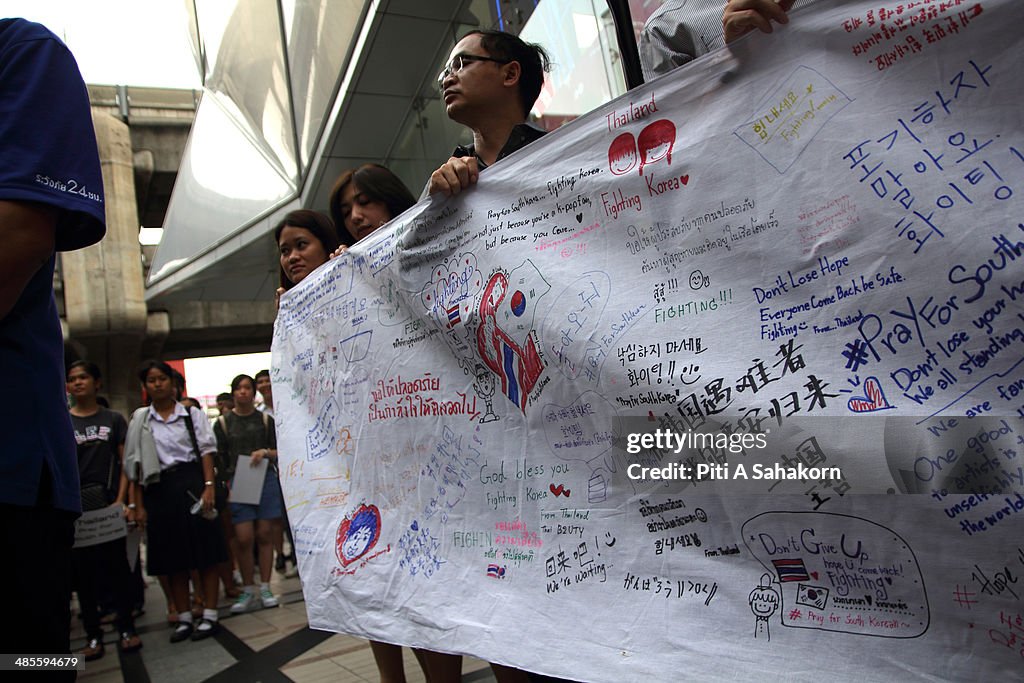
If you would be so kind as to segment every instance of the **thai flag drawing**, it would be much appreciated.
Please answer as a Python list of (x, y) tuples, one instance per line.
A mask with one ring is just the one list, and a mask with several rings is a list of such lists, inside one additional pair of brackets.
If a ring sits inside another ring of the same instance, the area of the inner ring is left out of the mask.
[(448, 327), (450, 329), (461, 322), (460, 305), (457, 304), (447, 309)]
[[(534, 314), (533, 302), (549, 288), (534, 287), (529, 296), (519, 288), (511, 291), (509, 276), (500, 271), (491, 276), (484, 290), (479, 307), (481, 323), (477, 330), (477, 345), (482, 359), (491, 370), (501, 378), (503, 394), (525, 413), (527, 397), (542, 373), (544, 366), (529, 328), (520, 328), (515, 325), (507, 326), (508, 318), (523, 319), (531, 328)], [(540, 275), (528, 260), (519, 269), (521, 278), (517, 284), (526, 285), (531, 272)]]
[(503, 381), (503, 390), (511, 401), (525, 410), (525, 392), (520, 388), (523, 383), (523, 365), (517, 352), (508, 342), (501, 341), (502, 363), (501, 373)]
[(457, 325), (468, 323), (472, 313), (475, 300), (481, 290), (484, 279), (477, 267), (475, 255), (468, 253), (464, 253), (448, 259), (432, 271), (430, 280), (424, 286), (420, 293), (420, 302), (441, 329), (453, 330)]
[(487, 568), (487, 576), (491, 578), (495, 578), (500, 579), (504, 577), (506, 571), (505, 567), (494, 564), (489, 564)]
[(802, 559), (797, 558), (795, 559), (773, 559), (772, 562), (778, 574), (780, 582), (805, 581), (809, 581), (810, 577)]

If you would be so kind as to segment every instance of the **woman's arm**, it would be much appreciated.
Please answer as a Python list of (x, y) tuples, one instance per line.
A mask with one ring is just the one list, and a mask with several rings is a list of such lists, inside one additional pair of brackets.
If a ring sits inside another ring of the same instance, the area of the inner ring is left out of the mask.
[[(143, 530), (146, 525), (148, 516), (144, 504), (144, 499), (142, 491), (142, 486), (137, 482), (131, 482), (129, 490), (129, 512), (134, 512), (133, 518), (136, 524)], [(133, 510), (131, 505), (135, 505)]]
[(131, 488), (124, 468), (124, 444), (118, 445), (118, 457), (121, 465), (118, 491), (114, 502), (126, 506), (124, 511), (125, 517), (129, 522), (133, 521), (135, 507), (126, 507), (132, 503), (130, 499), (130, 492)]
[(202, 507), (204, 511), (212, 509), (214, 506), (215, 495), (214, 452), (207, 452), (202, 455), (201, 461), (204, 479), (204, 485), (202, 493)]

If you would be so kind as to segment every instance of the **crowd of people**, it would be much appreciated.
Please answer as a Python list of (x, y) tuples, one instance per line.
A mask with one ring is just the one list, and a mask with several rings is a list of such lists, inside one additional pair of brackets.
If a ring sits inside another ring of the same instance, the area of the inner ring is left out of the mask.
[[(82, 653), (87, 660), (104, 656), (100, 605), (113, 613), (121, 651), (130, 652), (143, 646), (133, 622), (140, 605), (140, 567), (159, 580), (167, 599), (171, 642), (206, 639), (219, 631), (219, 590), (232, 600), (232, 615), (279, 604), (269, 585), (276, 551), (279, 570), (286, 567), (283, 536), (289, 529), (278, 478), (273, 396), (269, 371), (238, 375), (215, 401), (220, 415), (211, 423), (201, 405), (183, 395), (178, 372), (160, 360), (147, 361), (137, 372), (145, 403), (127, 419), (101, 405), (102, 370), (90, 361), (77, 361), (64, 369), (62, 339), (52, 289), (55, 252), (86, 247), (104, 236), (102, 182), (85, 87), (72, 56), (58, 38), (39, 25), (16, 19), (0, 19), (0, 146), (0, 234), (8, 247), (0, 256), (0, 372), (32, 396), (0, 396), (0, 411), (15, 428), (0, 464), (0, 539), (6, 548), (19, 548), (21, 560), (0, 565), (3, 585), (47, 585), (47, 592), (21, 591), (9, 608), (23, 624), (3, 646), (6, 652), (68, 652), (69, 590), (74, 585), (88, 641)], [(546, 134), (527, 121), (550, 64), (545, 50), (506, 32), (477, 30), (465, 34), (455, 45), (436, 80), (448, 117), (472, 131), (473, 144), (457, 147), (428, 179), (422, 194), (454, 195), (470, 189), (485, 169)], [(369, 163), (341, 174), (330, 195), (329, 215), (306, 209), (289, 212), (272, 231), (279, 253), (279, 297), (320, 267), (412, 206), (416, 196), (387, 167)], [(794, 0), (709, 0), (700, 6), (701, 17), (687, 16), (686, 3), (669, 1), (640, 37), (646, 73), (651, 77), (755, 29), (771, 33), (774, 23), (785, 23)], [(124, 537), (71, 550), (77, 514), (119, 506), (127, 526), (146, 531), (145, 558), (129, 558)], [(435, 683), (460, 680), (461, 655), (415, 650), (428, 681)], [(374, 641), (371, 647), (383, 682), (405, 681), (400, 646)], [(256, 496), (233, 501), (232, 485), (242, 467), (263, 472)], [(68, 193), (57, 183), (32, 182), (39, 177), (74, 177), (97, 192)], [(493, 670), (498, 681), (526, 681), (527, 673), (495, 664)], [(704, 15), (721, 17), (720, 34)]]
[[(269, 585), (275, 547), (282, 564), (290, 559), (283, 554), (284, 505), (276, 468), (276, 437), (271, 413), (272, 399), (261, 412), (256, 409), (257, 379), (243, 374), (231, 380), (232, 406), (211, 423), (199, 402), (183, 395), (183, 377), (162, 361), (147, 361), (137, 373), (147, 404), (134, 412), (129, 423), (123, 416), (100, 405), (101, 371), (93, 362), (77, 361), (68, 368), (67, 391), (72, 400), (70, 411), (77, 448), (83, 512), (93, 512), (121, 505), (128, 527), (146, 531), (146, 571), (157, 578), (166, 595), (172, 642), (204, 639), (217, 632), (219, 589), (234, 601), (229, 612), (236, 614), (279, 605)], [(141, 602), (137, 597), (138, 576), (132, 576), (140, 561), (129, 562), (124, 535), (114, 540), (74, 549), (74, 583), (88, 642), (82, 652), (87, 661), (104, 656), (99, 593), (110, 596), (105, 606), (113, 609), (123, 652), (142, 647), (132, 619)], [(246, 465), (262, 472), (263, 478), (258, 497), (246, 502), (231, 501), (230, 488), (241, 453), (249, 453)], [(254, 581), (254, 564), (259, 564), (260, 583)], [(268, 370), (256, 374), (269, 378)]]

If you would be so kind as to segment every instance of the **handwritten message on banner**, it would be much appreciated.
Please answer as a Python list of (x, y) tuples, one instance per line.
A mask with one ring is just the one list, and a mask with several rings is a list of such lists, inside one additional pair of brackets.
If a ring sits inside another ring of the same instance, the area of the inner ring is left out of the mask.
[(85, 547), (99, 544), (125, 537), (127, 532), (122, 505), (117, 503), (104, 508), (93, 511), (84, 512), (75, 522), (75, 536), (74, 547)]
[(312, 626), (473, 656), (584, 681), (662, 680), (684, 670), (722, 681), (783, 672), (798, 677), (840, 671), (843, 678), (915, 675), (957, 679), (1016, 679), (1024, 668), (1024, 107), (1019, 86), (1024, 5), (1006, 0), (816, 2), (774, 36), (757, 35), (625, 95), (484, 172), (477, 187), (453, 200), (424, 201), (283, 296), (273, 346), (281, 470)]

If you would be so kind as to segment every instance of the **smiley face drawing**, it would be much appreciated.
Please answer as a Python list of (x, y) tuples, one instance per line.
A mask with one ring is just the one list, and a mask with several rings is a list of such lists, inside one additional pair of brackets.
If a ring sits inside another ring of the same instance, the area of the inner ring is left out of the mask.
[(667, 163), (671, 166), (672, 158), (672, 151), (676, 138), (676, 128), (672, 120), (662, 119), (653, 122), (642, 130), (637, 139), (637, 144), (641, 160), (639, 172), (642, 176), (645, 165), (659, 161), (667, 157)]
[(689, 277), (689, 285), (692, 290), (700, 290), (705, 284), (705, 278), (701, 270), (698, 269), (692, 272)]
[(772, 576), (766, 572), (762, 576), (758, 587), (752, 590), (748, 599), (749, 605), (756, 618), (754, 637), (766, 637), (770, 642), (769, 620), (777, 611), (781, 603), (781, 599), (778, 592), (772, 586)]
[(609, 167), (612, 173), (616, 175), (624, 175), (635, 168), (638, 160), (636, 142), (634, 136), (630, 133), (626, 132), (616, 137), (609, 148), (608, 156), (609, 162)]
[(379, 509), (374, 505), (361, 504), (351, 518), (346, 517), (339, 526), (336, 538), (336, 555), (343, 566), (347, 566), (367, 554), (375, 545), (380, 536), (381, 520)]

